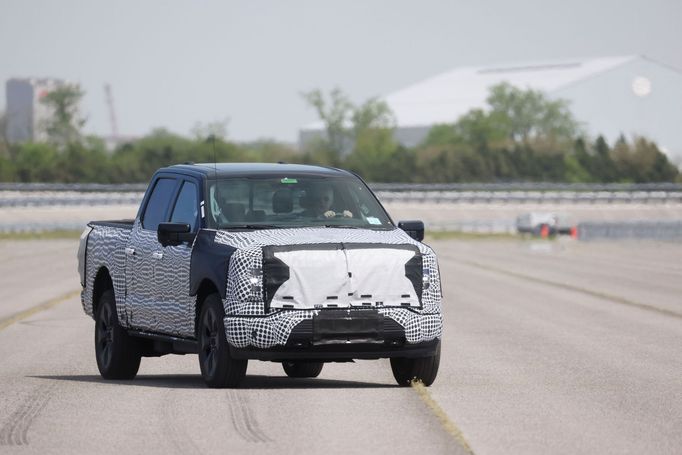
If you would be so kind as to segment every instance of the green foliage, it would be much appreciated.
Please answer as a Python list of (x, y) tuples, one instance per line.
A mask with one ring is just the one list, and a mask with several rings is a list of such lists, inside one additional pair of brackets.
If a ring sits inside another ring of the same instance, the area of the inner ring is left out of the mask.
[(79, 103), (84, 94), (78, 85), (64, 85), (48, 93), (41, 99), (41, 103), (45, 105), (51, 112), (50, 118), (40, 127), (44, 128), (50, 142), (61, 148), (66, 146), (72, 143), (79, 142), (81, 138), (81, 129), (85, 123), (84, 119), (80, 118), (78, 110)]
[[(39, 182), (86, 182), (117, 183), (146, 182), (158, 168), (184, 162), (297, 162), (337, 166), (355, 171), (370, 182), (424, 182), (554, 181), (559, 182), (647, 182), (682, 181), (680, 170), (648, 139), (636, 137), (629, 141), (622, 137), (611, 147), (601, 135), (592, 141), (581, 136), (579, 125), (571, 116), (564, 102), (547, 100), (542, 94), (503, 85), (494, 87), (489, 98), (490, 110), (471, 110), (452, 125), (435, 125), (422, 145), (412, 148), (401, 146), (394, 139), (395, 118), (386, 103), (374, 98), (356, 106), (337, 88), (327, 98), (318, 90), (305, 94), (306, 101), (315, 108), (326, 127), (327, 135), (300, 152), (287, 145), (267, 140), (235, 145), (226, 138), (226, 123), (199, 124), (193, 131), (193, 138), (186, 138), (161, 129), (109, 152), (99, 138), (79, 136), (74, 140), (61, 133), (47, 144), (31, 143), (9, 146), (0, 156), (0, 181)], [(70, 120), (63, 116), (62, 123), (69, 124)]]
[(339, 163), (349, 141), (348, 121), (353, 114), (354, 107), (350, 100), (338, 87), (331, 91), (328, 101), (322, 92), (317, 89), (303, 94), (303, 98), (309, 105), (315, 109), (318, 116), (324, 123), (325, 126), (326, 138), (322, 139), (315, 144), (316, 148), (310, 153), (320, 155), (319, 159), (333, 165)]

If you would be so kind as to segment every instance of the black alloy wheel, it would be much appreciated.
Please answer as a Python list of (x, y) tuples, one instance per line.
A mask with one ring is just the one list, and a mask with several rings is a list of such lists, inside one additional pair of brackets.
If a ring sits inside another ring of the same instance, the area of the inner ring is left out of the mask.
[(109, 289), (101, 294), (97, 307), (95, 333), (95, 351), (98, 368), (102, 377), (106, 379), (133, 379), (136, 375), (140, 366), (141, 357), (136, 340), (129, 336), (125, 330), (119, 325), (113, 290)]
[(198, 323), (197, 332), (199, 347), (199, 362), (202, 375), (207, 385), (212, 388), (238, 387), (246, 373), (248, 361), (244, 359), (233, 359), (230, 354), (225, 332), (224, 319), (224, 309), (219, 294), (212, 294), (204, 301)]

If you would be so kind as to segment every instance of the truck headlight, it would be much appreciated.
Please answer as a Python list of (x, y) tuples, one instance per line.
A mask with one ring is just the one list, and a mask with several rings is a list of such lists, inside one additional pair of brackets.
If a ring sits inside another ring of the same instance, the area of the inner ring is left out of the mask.
[(254, 268), (249, 271), (249, 281), (251, 297), (254, 298), (260, 299), (262, 295), (262, 289), (263, 273), (261, 268)]
[(431, 282), (431, 278), (429, 269), (425, 268), (423, 269), (422, 282), (422, 290), (425, 290), (429, 289)]

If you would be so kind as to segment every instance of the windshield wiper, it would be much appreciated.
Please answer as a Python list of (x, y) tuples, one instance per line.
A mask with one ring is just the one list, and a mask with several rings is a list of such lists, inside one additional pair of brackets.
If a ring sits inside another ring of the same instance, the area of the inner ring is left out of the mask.
[(255, 230), (262, 229), (279, 229), (283, 228), (282, 226), (265, 224), (245, 224), (243, 225), (232, 225), (220, 226), (219, 229), (257, 229)]
[(359, 226), (345, 225), (325, 224), (324, 227), (331, 228), (339, 228), (358, 229), (366, 229), (369, 227), (365, 226)]

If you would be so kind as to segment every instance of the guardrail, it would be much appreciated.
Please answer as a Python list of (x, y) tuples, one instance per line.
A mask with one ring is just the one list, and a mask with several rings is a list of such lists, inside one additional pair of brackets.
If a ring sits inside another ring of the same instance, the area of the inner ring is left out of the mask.
[(395, 191), (378, 190), (376, 194), (382, 202), (445, 203), (459, 204), (464, 203), (498, 203), (502, 204), (519, 203), (572, 204), (621, 203), (682, 203), (682, 192), (674, 191), (569, 191)]
[(682, 241), (682, 221), (634, 221), (632, 222), (587, 222), (579, 223), (577, 227), (578, 238), (585, 241), (602, 240), (645, 239), (664, 241)]
[[(369, 183), (370, 187), (375, 191), (401, 192), (410, 191), (428, 192), (437, 191), (541, 191), (573, 191), (580, 192), (587, 191), (596, 192), (605, 191), (609, 192), (654, 191), (682, 192), (682, 184), (678, 183), (610, 183), (604, 184), (582, 183), (555, 183), (533, 182), (511, 182), (507, 183)], [(0, 183), (0, 191), (68, 191), (91, 192), (144, 192), (148, 183), (109, 184), (87, 183), (11, 183)]]

